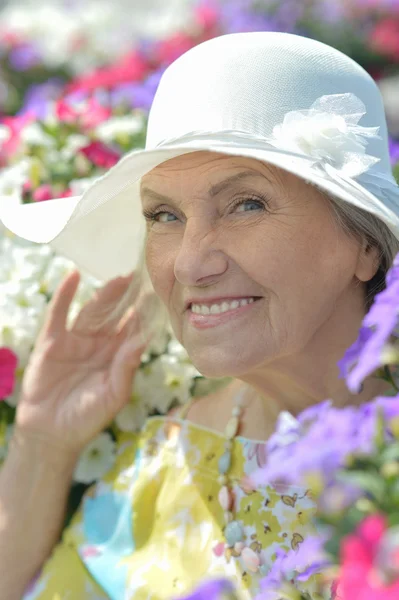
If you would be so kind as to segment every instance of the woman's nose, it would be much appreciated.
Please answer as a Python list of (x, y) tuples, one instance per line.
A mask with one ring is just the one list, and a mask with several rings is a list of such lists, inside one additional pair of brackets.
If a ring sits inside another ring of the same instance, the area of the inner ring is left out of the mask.
[(221, 249), (218, 240), (217, 232), (209, 224), (201, 223), (197, 220), (187, 221), (183, 237), (177, 254), (175, 259), (174, 270), (175, 277), (182, 285), (191, 286), (199, 285), (217, 278), (221, 276), (226, 271), (228, 263), (227, 257)]

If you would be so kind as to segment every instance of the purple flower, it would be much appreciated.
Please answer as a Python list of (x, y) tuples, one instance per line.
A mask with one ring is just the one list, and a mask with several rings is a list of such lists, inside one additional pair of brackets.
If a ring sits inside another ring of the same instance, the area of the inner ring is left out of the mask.
[(377, 295), (371, 308), (365, 318), (357, 340), (348, 350), (338, 364), (341, 372), (341, 376), (346, 378), (348, 389), (354, 393), (358, 393), (365, 378), (371, 374), (382, 365), (382, 353), (384, 348), (397, 328), (398, 322), (399, 290), (399, 255), (397, 255), (386, 279), (386, 289)]
[(184, 597), (184, 600), (219, 600), (236, 599), (237, 597), (232, 583), (226, 579), (215, 579), (201, 584), (192, 594)]
[(397, 141), (390, 137), (389, 142), (389, 151), (391, 159), (391, 163), (394, 167), (399, 161), (399, 141)]
[[(336, 483), (336, 471), (344, 466), (349, 456), (358, 453), (371, 453), (374, 447), (378, 410), (382, 410), (387, 422), (399, 413), (398, 397), (392, 398), (382, 397), (359, 407), (348, 406), (343, 408), (335, 408), (329, 400), (305, 410), (297, 418), (298, 427), (295, 431), (291, 429), (291, 440), (278, 429), (269, 442), (267, 460), (265, 465), (254, 473), (250, 478), (255, 487), (259, 485), (276, 485), (280, 483), (301, 486), (305, 485), (304, 479), (307, 473), (319, 473), (327, 490), (330, 485), (329, 494), (325, 501), (329, 503), (336, 490), (331, 487)], [(353, 494), (354, 490), (342, 488), (341, 500), (343, 504)], [(390, 432), (386, 431), (386, 440), (391, 439)]]
[(35, 84), (30, 87), (26, 93), (24, 99), (24, 103), (17, 115), (22, 115), (29, 112), (35, 114), (38, 119), (45, 119), (49, 111), (51, 101), (56, 100), (60, 95), (64, 85), (64, 83), (61, 78), (52, 78), (41, 84)]
[(312, 19), (325, 24), (340, 24), (341, 27), (347, 16), (346, 5), (336, 0), (319, 0), (313, 3), (312, 8)]
[(268, 574), (260, 581), (260, 593), (255, 600), (276, 600), (280, 598), (279, 592), (284, 582), (300, 583), (306, 581), (315, 574), (320, 572), (330, 564), (324, 551), (323, 547), (327, 538), (325, 533), (320, 533), (317, 537), (313, 536), (308, 537), (296, 550), (290, 550), (287, 552), (282, 549), (277, 550), (275, 560)]
[(26, 71), (39, 64), (43, 60), (37, 48), (32, 44), (25, 43), (18, 46), (12, 49), (9, 56), (10, 65), (17, 71)]
[(299, 22), (304, 16), (306, 9), (304, 3), (293, 0), (284, 0), (284, 2), (279, 2), (276, 7), (273, 13), (273, 17), (275, 20), (278, 30), (286, 32), (295, 32)]
[(136, 83), (125, 83), (118, 86), (111, 92), (111, 102), (114, 107), (121, 104), (127, 104), (132, 108), (139, 108), (149, 112), (151, 106), (162, 75), (165, 69), (163, 68), (151, 74), (144, 82)]
[(253, 0), (231, 0), (227, 3), (222, 3), (220, 7), (220, 20), (224, 33), (230, 33), (256, 31), (278, 31), (279, 28), (276, 22), (268, 13), (267, 1), (262, 2), (262, 9), (255, 8)]

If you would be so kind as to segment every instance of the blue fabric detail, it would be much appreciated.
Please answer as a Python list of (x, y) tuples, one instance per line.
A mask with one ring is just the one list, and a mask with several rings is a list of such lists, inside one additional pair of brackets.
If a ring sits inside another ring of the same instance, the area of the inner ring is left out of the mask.
[[(95, 498), (86, 497), (83, 507), (83, 530), (87, 541), (79, 549), (80, 556), (92, 576), (108, 595), (111, 600), (121, 600), (124, 596), (127, 585), (128, 568), (126, 564), (120, 564), (124, 557), (129, 557), (135, 550), (135, 543), (132, 530), (132, 502), (129, 494), (114, 491), (103, 494)], [(129, 486), (133, 485), (139, 471), (141, 452), (137, 451), (135, 459), (135, 471)], [(83, 556), (83, 552), (86, 546), (97, 546), (98, 555)]]

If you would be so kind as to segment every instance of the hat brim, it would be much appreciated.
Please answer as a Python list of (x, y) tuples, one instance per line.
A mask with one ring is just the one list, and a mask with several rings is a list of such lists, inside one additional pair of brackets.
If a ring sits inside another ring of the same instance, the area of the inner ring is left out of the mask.
[(130, 152), (105, 174), (96, 181), (82, 196), (50, 200), (32, 204), (8, 205), (4, 197), (0, 202), (0, 219), (7, 228), (18, 236), (36, 243), (49, 244), (60, 254), (74, 261), (79, 268), (102, 280), (106, 280), (129, 273), (136, 268), (142, 254), (145, 238), (145, 223), (141, 212), (140, 181), (142, 177), (161, 163), (181, 155), (198, 151), (206, 151), (257, 159), (281, 168), (315, 185), (339, 198), (373, 214), (385, 222), (399, 240), (399, 187), (393, 184), (390, 193), (393, 198), (390, 206), (353, 180), (330, 177), (314, 168), (314, 160), (270, 147), (250, 139), (242, 140), (220, 141), (216, 136), (175, 142), (155, 149), (137, 150)]

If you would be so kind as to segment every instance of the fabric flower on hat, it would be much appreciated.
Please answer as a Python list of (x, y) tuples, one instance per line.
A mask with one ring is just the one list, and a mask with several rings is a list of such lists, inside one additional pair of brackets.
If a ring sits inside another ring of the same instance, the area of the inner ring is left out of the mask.
[(363, 127), (358, 125), (359, 120), (366, 112), (366, 108), (362, 101), (352, 93), (323, 96), (315, 101), (309, 110), (301, 110), (288, 112), (285, 116), (282, 124), (276, 125), (273, 130), (272, 145), (285, 150), (311, 157), (319, 164), (327, 163), (334, 167), (343, 175), (355, 177), (365, 172), (373, 165), (379, 162), (378, 158), (366, 154), (367, 139), (377, 137), (379, 127)]

